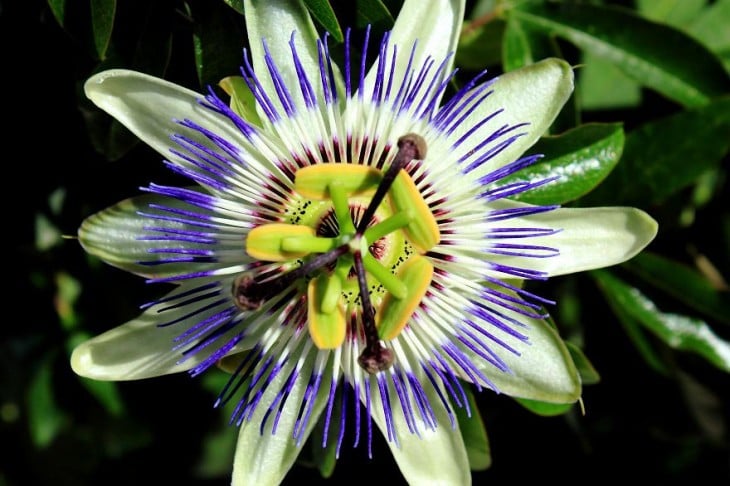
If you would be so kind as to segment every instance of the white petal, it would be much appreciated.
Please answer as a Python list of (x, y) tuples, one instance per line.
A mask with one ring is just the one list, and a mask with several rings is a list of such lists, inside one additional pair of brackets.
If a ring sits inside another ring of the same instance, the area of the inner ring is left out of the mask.
[[(312, 20), (303, 2), (296, 0), (245, 0), (244, 9), (252, 62), (254, 71), (265, 91), (273, 100), (277, 99), (275, 85), (270, 76), (264, 57), (265, 53), (262, 42), (266, 42), (269, 51), (296, 105), (301, 111), (305, 111), (305, 104), (300, 89), (299, 78), (292, 60), (292, 52), (289, 43), (293, 33), (297, 53), (306, 74), (319, 99), (324, 99), (319, 66), (319, 56), (316, 43), (319, 37)], [(333, 68), (337, 85), (342, 86), (342, 80), (337, 67), (333, 63)]]
[[(182, 222), (161, 220), (138, 214), (139, 212), (164, 214), (164, 212), (150, 208), (151, 202), (178, 209), (193, 210), (201, 214), (201, 218), (210, 224), (212, 220), (207, 220), (208, 214), (200, 208), (194, 208), (175, 199), (152, 195), (146, 195), (128, 199), (91, 216), (83, 222), (78, 232), (79, 241), (87, 252), (100, 258), (110, 264), (130, 272), (150, 278), (157, 278), (194, 271), (199, 272), (221, 267), (221, 263), (167, 263), (160, 265), (144, 265), (139, 262), (152, 262), (169, 258), (176, 255), (155, 250), (173, 247), (180, 250), (196, 250), (221, 251), (234, 249), (229, 241), (227, 249), (222, 243), (204, 244), (179, 241), (144, 239), (145, 236), (160, 237), (168, 234), (162, 231), (149, 231), (150, 226), (171, 232), (178, 231), (194, 231), (202, 237), (201, 228), (188, 225)], [(243, 236), (236, 242), (241, 250), (240, 264), (248, 260), (243, 251)], [(210, 239), (215, 240), (219, 230), (212, 227)], [(243, 231), (236, 228), (228, 228), (233, 232)], [(171, 214), (167, 216), (181, 216)]]
[[(472, 355), (471, 360), (476, 363), (480, 370), (488, 376), (500, 392), (510, 396), (556, 403), (573, 403), (581, 396), (581, 380), (566, 346), (555, 330), (544, 321), (530, 318), (500, 308), (501, 311), (525, 323), (528, 327), (518, 330), (528, 336), (529, 343), (512, 340), (509, 344), (519, 352), (519, 356), (496, 345), (492, 348), (502, 359), (512, 373), (503, 373), (478, 356)], [(467, 349), (467, 354), (473, 354)]]
[(174, 134), (182, 134), (207, 146), (211, 146), (210, 142), (198, 132), (181, 126), (173, 120), (191, 119), (203, 127), (231, 141), (241, 138), (240, 133), (222, 117), (198, 104), (197, 100), (203, 97), (200, 94), (164, 80), (141, 73), (127, 70), (115, 69), (97, 74), (88, 79), (84, 86), (86, 96), (99, 107), (114, 117), (141, 139), (166, 158), (171, 158), (170, 147), (176, 146), (169, 138)]
[[(517, 134), (524, 133), (492, 159), (471, 172), (469, 177), (479, 177), (517, 159), (544, 134), (561, 109), (573, 90), (573, 70), (565, 61), (557, 59), (547, 59), (526, 67), (501, 75), (488, 89), (494, 92), (475, 107), (465, 119), (454, 118), (459, 121), (448, 134), (429, 148), (429, 159), (434, 161), (459, 159), (463, 157), (462, 166), (466, 167), (483, 153), (485, 149), (476, 147), (506, 125), (511, 127), (524, 123), (529, 125), (517, 129), (500, 138), (486, 148), (493, 147), (500, 141)], [(471, 129), (499, 110), (504, 110), (489, 121), (484, 123), (455, 148), (454, 144)]]
[(315, 400), (313, 411), (303, 435), (299, 441), (293, 437), (301, 403), (304, 398), (312, 368), (311, 359), (303, 365), (300, 376), (286, 396), (286, 403), (279, 419), (276, 431), (272, 434), (272, 424), (275, 413), (270, 416), (262, 434), (260, 427), (269, 406), (284, 385), (292, 366), (286, 366), (268, 386), (250, 420), (244, 422), (239, 433), (234, 462), (232, 486), (274, 486), (279, 485), (293, 464), (327, 403), (329, 384), (327, 378), (321, 381), (327, 385), (320, 387)]
[[(135, 319), (91, 339), (74, 348), (71, 358), (71, 366), (76, 373), (82, 376), (99, 380), (123, 381), (141, 379), (185, 371), (192, 368), (203, 360), (212, 350), (195, 354), (181, 364), (177, 364), (183, 357), (181, 349), (172, 350), (176, 343), (174, 340), (192, 325), (221, 310), (219, 306), (189, 317), (176, 324), (158, 328), (158, 324), (171, 321), (189, 314), (192, 310), (190, 306), (182, 306), (176, 309), (163, 312), (159, 312), (167, 304), (157, 304)], [(192, 290), (193, 285), (182, 285), (166, 297)]]
[[(520, 309), (535, 315), (535, 310), (514, 304), (522, 300), (514, 291), (504, 287), (494, 289), (507, 298), (499, 298), (496, 293), (491, 300), (482, 299), (472, 285), (453, 279), (450, 286), (447, 277), (440, 281), (441, 289), (438, 293), (434, 292), (427, 303), (427, 311), (418, 316), (419, 329), (430, 333), (439, 344), (453, 346), (467, 357), (466, 361), (474, 364), (481, 374), (466, 371), (457, 365), (455, 369), (466, 381), (474, 381), (508, 395), (556, 403), (573, 403), (581, 394), (581, 381), (575, 366), (565, 345), (553, 328), (543, 320), (531, 317), (510, 308)], [(499, 326), (489, 319), (498, 319), (503, 326)], [(495, 312), (484, 311), (492, 308)]]
[(621, 263), (630, 259), (637, 254), (651, 242), (657, 233), (658, 225), (649, 215), (638, 209), (626, 207), (601, 207), (599, 208), (564, 208), (507, 221), (503, 226), (516, 227), (533, 227), (538, 226), (563, 230), (554, 235), (524, 240), (525, 244), (543, 245), (555, 248), (561, 252), (558, 256), (543, 258), (493, 258), (500, 263), (546, 272), (551, 276), (561, 275), (605, 267)]
[[(429, 1), (427, 6), (420, 0), (406, 0), (403, 5), (396, 19), (395, 24), (392, 30), (387, 58), (391, 58), (394, 44), (398, 46), (398, 57), (392, 78), (398, 81), (402, 80), (409, 61), (410, 51), (414, 41), (418, 42), (412, 65), (417, 71), (424, 64), (427, 58), (431, 57), (437, 67), (448, 55), (452, 56), (444, 72), (449, 75), (453, 64), (453, 57), (461, 30), (464, 14), (465, 0), (435, 0)], [(367, 75), (365, 82), (365, 95), (370, 94), (377, 77), (377, 70), (378, 60), (376, 60)]]
[[(441, 405), (441, 400), (432, 387), (425, 383), (428, 378), (422, 377), (423, 388), (436, 416), (437, 426), (434, 430), (421, 427), (420, 436), (411, 433), (404, 417), (400, 401), (392, 397), (396, 397), (395, 391), (391, 390), (393, 421), (397, 440), (388, 442), (394, 458), (409, 485), (440, 485), (467, 486), (471, 484), (471, 475), (465, 446), (459, 427), (452, 428), (447, 412)], [(381, 399), (377, 393), (372, 397), (373, 420), (387, 438), (387, 429)]]

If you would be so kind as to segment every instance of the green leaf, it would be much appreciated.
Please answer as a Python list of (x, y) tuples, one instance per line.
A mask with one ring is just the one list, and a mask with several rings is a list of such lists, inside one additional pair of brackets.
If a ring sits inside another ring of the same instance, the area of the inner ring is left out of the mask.
[(58, 407), (55, 399), (53, 387), (53, 357), (48, 357), (40, 363), (29, 384), (27, 394), (28, 416), (31, 438), (36, 447), (42, 448), (48, 446), (58, 434), (66, 422), (67, 418), (62, 409)]
[(562, 204), (576, 199), (591, 191), (613, 170), (621, 156), (624, 142), (624, 133), (620, 123), (612, 124), (587, 124), (576, 128), (558, 136), (543, 137), (530, 149), (530, 153), (542, 153), (545, 157), (538, 162), (499, 181), (499, 186), (521, 181), (535, 182), (559, 175), (558, 179), (513, 197), (521, 201), (539, 205)]
[(342, 42), (344, 39), (343, 33), (336, 16), (328, 0), (304, 0), (305, 5), (315, 20), (330, 33), (337, 42)]
[(636, 288), (629, 285), (605, 271), (596, 271), (595, 273), (602, 288), (616, 305), (624, 308), (628, 314), (667, 345), (674, 349), (690, 352), (700, 355), (712, 364), (723, 371), (730, 372), (730, 343), (716, 335), (704, 321), (695, 318), (677, 314), (661, 312), (654, 303)]
[(241, 43), (244, 38), (243, 25), (239, 18), (231, 16), (223, 5), (216, 2), (193, 3), (194, 33), (193, 38), (195, 59), (198, 76), (201, 86), (214, 85), (227, 76), (238, 73), (241, 62)]
[(703, 43), (714, 52), (719, 54), (723, 52), (727, 54), (730, 49), (730, 20), (730, 0), (718, 0), (705, 8), (688, 26), (688, 32)]
[(580, 375), (582, 384), (587, 385), (600, 383), (600, 375), (579, 347), (568, 341), (566, 341), (566, 346)]
[(659, 203), (691, 184), (707, 170), (719, 164), (730, 148), (730, 97), (723, 97), (702, 108), (687, 111), (643, 125), (627, 135), (622, 161), (606, 180), (587, 200), (593, 202), (610, 201), (614, 204), (646, 206)]
[(518, 403), (530, 411), (538, 415), (547, 417), (561, 415), (566, 413), (573, 407), (574, 403), (566, 404), (556, 404), (521, 398), (514, 398)]
[(356, 25), (361, 28), (370, 25), (379, 30), (387, 30), (392, 28), (394, 24), (394, 19), (390, 12), (381, 0), (360, 0), (356, 2), (357, 4), (357, 14)]
[(502, 57), (503, 69), (505, 72), (515, 70), (546, 58), (555, 56), (557, 47), (552, 38), (539, 29), (535, 29), (518, 20), (514, 16), (510, 16), (507, 21), (502, 42)]
[(47, 0), (48, 5), (56, 20), (61, 27), (65, 26), (67, 0)]
[(723, 323), (730, 324), (730, 295), (727, 291), (723, 292), (716, 290), (706, 278), (690, 267), (654, 253), (644, 252), (625, 264), (625, 267), (643, 279), (687, 305)]
[(463, 31), (459, 39), (458, 48), (456, 52), (455, 63), (462, 67), (473, 70), (481, 70), (488, 66), (500, 64), (502, 53), (501, 54), (502, 40), (505, 30), (505, 22), (499, 19), (495, 19), (487, 23), (470, 28), (468, 25)]
[(706, 105), (710, 99), (730, 91), (730, 79), (718, 59), (700, 43), (687, 35), (670, 27), (648, 21), (625, 9), (571, 3), (567, 4), (550, 3), (546, 5), (529, 3), (524, 7), (510, 10), (508, 14), (529, 25), (566, 39), (581, 49), (608, 60), (620, 67), (626, 74), (643, 84), (686, 106), (691, 107)]
[(706, 4), (708, 0), (637, 0), (637, 10), (645, 17), (653, 21), (667, 24), (675, 27), (682, 28), (695, 18)]
[(580, 102), (580, 107), (585, 110), (612, 109), (634, 107), (641, 102), (641, 88), (639, 83), (630, 78), (615, 65), (608, 61), (589, 52), (583, 52), (581, 67), (576, 70), (577, 80), (577, 91)]
[(473, 393), (470, 389), (464, 388), (468, 403), (469, 410), (472, 415), (468, 416), (465, 407), (455, 407), (454, 409), (460, 431), (465, 445), (470, 468), (471, 470), (480, 471), (488, 469), (492, 463), (490, 447), (487, 434), (486, 429)]
[(243, 0), (223, 0), (228, 6), (232, 8), (240, 14), (243, 15), (244, 13), (244, 4)]
[(116, 6), (116, 0), (90, 0), (92, 28), (95, 49), (98, 58), (102, 60), (106, 58), (106, 52), (110, 41), (113, 28)]
[(658, 354), (654, 344), (648, 338), (645, 334), (641, 325), (623, 305), (621, 297), (616, 293), (612, 283), (614, 279), (610, 273), (605, 271), (593, 271), (591, 273), (615, 315), (617, 316), (620, 322), (637, 351), (649, 366), (657, 372), (665, 376), (669, 375), (669, 366), (664, 358)]

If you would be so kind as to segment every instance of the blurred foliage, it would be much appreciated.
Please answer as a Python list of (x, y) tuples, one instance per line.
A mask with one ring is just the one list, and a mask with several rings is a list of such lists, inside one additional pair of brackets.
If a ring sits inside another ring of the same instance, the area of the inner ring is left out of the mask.
[[(519, 177), (564, 176), (525, 197), (534, 202), (573, 205), (634, 205), (655, 216), (661, 231), (648, 252), (623, 265), (587, 275), (566, 276), (533, 286), (535, 291), (558, 301), (551, 311), (586, 384), (581, 406), (555, 407), (483, 393), (469, 398), (477, 421), (460, 417), (476, 482), (533, 479), (575, 482), (631, 476), (656, 482), (709, 480), (721, 484), (730, 480), (728, 421), (730, 417), (730, 288), (730, 188), (727, 176), (730, 136), (730, 0), (644, 0), (605, 1), (470, 0), (458, 52), (456, 86), (486, 67), (494, 75), (548, 56), (562, 56), (576, 66), (577, 90), (550, 132), (534, 149), (546, 156)], [(200, 384), (182, 375), (135, 383), (99, 383), (78, 378), (71, 372), (67, 358), (75, 343), (133, 317), (137, 306), (165, 292), (85, 256), (73, 236), (82, 218), (130, 195), (147, 181), (175, 181), (151, 150), (82, 97), (81, 84), (92, 73), (115, 66), (140, 70), (198, 90), (240, 73), (237, 69), (246, 40), (242, 0), (91, 0), (0, 2), (0, 28), (8, 70), (3, 77), (14, 121), (6, 138), (17, 151), (10, 157), (11, 181), (28, 183), (32, 196), (16, 198), (9, 211), (12, 234), (9, 316), (0, 346), (0, 431), (5, 451), (0, 462), (0, 485), (171, 484), (228, 484), (236, 429), (226, 425), (227, 415), (211, 406), (225, 376), (209, 375)], [(290, 472), (289, 484), (339, 484), (361, 474), (398, 481), (400, 476), (382, 439), (376, 439), (372, 461), (363, 449), (344, 447), (335, 465), (332, 450), (317, 448)], [(391, 27), (401, 2), (397, 0), (305, 1), (320, 31), (328, 33), (335, 58), (347, 26), (358, 36), (369, 23), (377, 35)], [(239, 83), (231, 78), (221, 86), (231, 93)]]

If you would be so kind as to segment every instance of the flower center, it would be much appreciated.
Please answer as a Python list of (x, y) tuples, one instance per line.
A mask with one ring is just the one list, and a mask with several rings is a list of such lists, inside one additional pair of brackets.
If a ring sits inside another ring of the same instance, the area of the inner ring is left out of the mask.
[(294, 190), (302, 199), (304, 208), (291, 223), (274, 223), (258, 226), (249, 232), (246, 242), (246, 253), (257, 260), (276, 262), (297, 262), (297, 267), (273, 279), (261, 280), (249, 273), (239, 276), (233, 288), (235, 303), (244, 310), (255, 310), (269, 298), (298, 283), (306, 294), (309, 334), (319, 349), (335, 349), (347, 338), (348, 316), (360, 315), (361, 328), (352, 330), (351, 335), (365, 337), (365, 346), (359, 358), (360, 365), (371, 374), (386, 369), (393, 363), (393, 355), (383, 342), (396, 338), (406, 325), (431, 284), (434, 266), (422, 255), (439, 242), (440, 234), (434, 217), (411, 177), (403, 168), (413, 159), (424, 159), (425, 143), (419, 135), (409, 134), (399, 139), (397, 154), (388, 170), (383, 172), (365, 165), (342, 163), (319, 164), (298, 169), (295, 176)]

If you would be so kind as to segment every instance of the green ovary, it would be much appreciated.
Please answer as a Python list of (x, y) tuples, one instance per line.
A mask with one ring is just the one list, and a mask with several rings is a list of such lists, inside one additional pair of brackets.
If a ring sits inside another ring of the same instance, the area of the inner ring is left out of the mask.
[(394, 339), (405, 326), (429, 287), (434, 267), (421, 255), (438, 243), (440, 235), (436, 221), (409, 175), (404, 171), (400, 172), (364, 233), (358, 233), (356, 227), (360, 215), (364, 213), (383, 177), (380, 171), (370, 167), (352, 164), (330, 163), (303, 168), (296, 172), (293, 199), (285, 215), (285, 222), (261, 225), (251, 230), (246, 241), (246, 252), (253, 258), (264, 261), (291, 262), (293, 267), (314, 256), (346, 247), (346, 252), (338, 258), (336, 264), (322, 267), (307, 277), (308, 328), (314, 343), (320, 350), (339, 347), (345, 339), (348, 317), (360, 307), (359, 284), (353, 270), (353, 255), (359, 253), (362, 257), (372, 304), (376, 310), (376, 321), (381, 339)]

